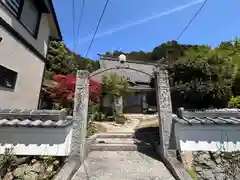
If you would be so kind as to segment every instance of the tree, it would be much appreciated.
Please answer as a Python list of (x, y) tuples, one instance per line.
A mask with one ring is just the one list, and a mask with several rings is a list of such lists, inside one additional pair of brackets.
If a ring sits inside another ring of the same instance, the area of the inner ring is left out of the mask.
[(121, 97), (126, 95), (128, 92), (129, 83), (128, 82), (125, 78), (116, 74), (111, 74), (107, 76), (103, 76), (102, 87), (102, 92), (109, 97), (112, 105), (112, 109), (114, 118), (116, 119), (117, 116), (119, 116), (118, 112), (116, 108), (116, 100), (117, 100)]
[(75, 74), (78, 68), (78, 66), (77, 62), (73, 59), (71, 55), (67, 50), (65, 45), (61, 42), (56, 41), (52, 41), (49, 43), (49, 47), (47, 57), (46, 66), (46, 70), (54, 73), (55, 74), (61, 74), (65, 75), (70, 74)]
[(162, 44), (158, 46), (153, 49), (152, 54), (151, 56), (152, 60), (157, 61), (161, 59), (162, 58), (168, 58), (169, 62), (170, 61), (169, 63), (173, 62), (182, 57), (189, 48), (194, 49), (198, 48), (198, 45), (192, 45), (178, 44), (178, 42), (176, 41), (169, 41), (167, 42)]
[(181, 58), (171, 65), (169, 69), (170, 75), (170, 80), (172, 95), (173, 106), (177, 108), (178, 107), (182, 106), (186, 108), (198, 109), (205, 108), (213, 107), (218, 108), (223, 107), (227, 107), (228, 101), (232, 94), (231, 91), (232, 85), (234, 78), (234, 72), (233, 74), (235, 68), (231, 58), (224, 56), (215, 50), (210, 50), (201, 47), (197, 49), (191, 49), (185, 53), (186, 55)]
[(99, 63), (98, 61), (94, 61), (90, 59), (87, 59), (75, 53), (74, 53), (67, 48), (64, 43), (56, 41), (51, 41), (49, 44), (48, 54), (47, 55), (46, 68), (47, 72), (51, 72), (54, 74), (64, 74), (62, 75), (76, 74), (76, 71), (80, 69), (89, 70), (87, 71), (91, 72), (99, 68)]
[(220, 52), (225, 54), (226, 56), (231, 57), (234, 64), (236, 65), (234, 73), (235, 77), (232, 87), (232, 91), (234, 96), (240, 96), (240, 40), (237, 38), (232, 41), (224, 42), (223, 42), (215, 49)]
[[(58, 103), (62, 109), (63, 108), (73, 109), (74, 98), (75, 94), (76, 76), (74, 75), (54, 75), (51, 80), (45, 80), (44, 85), (45, 83), (44, 89), (49, 92), (50, 97), (53, 99), (54, 103)], [(89, 82), (89, 98), (90, 102), (98, 103), (100, 99), (100, 97), (101, 87), (99, 83), (95, 81), (90, 79)]]

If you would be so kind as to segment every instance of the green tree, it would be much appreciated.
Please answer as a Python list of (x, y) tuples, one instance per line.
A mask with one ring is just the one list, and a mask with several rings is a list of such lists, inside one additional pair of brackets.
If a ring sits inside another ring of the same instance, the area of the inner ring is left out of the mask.
[(76, 61), (74, 60), (64, 44), (64, 43), (56, 41), (52, 41), (49, 43), (49, 47), (47, 57), (46, 66), (46, 70), (54, 73), (55, 74), (65, 74), (63, 75), (71, 74), (75, 74), (77, 69), (78, 69), (78, 65)]
[(71, 51), (67, 48), (63, 42), (53, 41), (49, 42), (49, 47), (47, 56), (46, 69), (48, 72), (52, 72), (54, 74), (62, 74), (64, 75), (75, 74), (78, 69), (82, 69), (87, 70), (91, 72), (97, 69), (99, 69), (99, 63), (98, 61), (94, 61), (90, 59), (87, 59)]
[(225, 56), (231, 57), (233, 62), (236, 66), (235, 67), (235, 71), (233, 72), (235, 77), (232, 87), (232, 91), (234, 96), (240, 96), (240, 40), (237, 38), (236, 37), (233, 41), (223, 42), (215, 49), (220, 52), (225, 54)]
[(171, 65), (169, 69), (170, 75), (170, 81), (172, 92), (172, 97), (173, 103), (176, 108), (180, 106), (187, 108), (198, 108), (196, 109), (214, 107), (218, 108), (223, 107), (227, 107), (228, 101), (232, 94), (231, 90), (234, 77), (234, 73), (235, 67), (232, 59), (219, 53), (218, 51), (214, 50), (209, 50), (205, 47), (201, 47), (197, 49), (191, 49), (185, 53), (186, 55), (181, 58)]
[(116, 100), (117, 100), (121, 97), (123, 97), (128, 94), (128, 90), (129, 84), (127, 80), (123, 77), (116, 74), (110, 74), (106, 76), (105, 74), (103, 77), (102, 86), (102, 90), (106, 97), (109, 97), (110, 101), (112, 105), (112, 111), (114, 119), (116, 120), (116, 117), (120, 115), (119, 113), (118, 115), (118, 111), (116, 108)]

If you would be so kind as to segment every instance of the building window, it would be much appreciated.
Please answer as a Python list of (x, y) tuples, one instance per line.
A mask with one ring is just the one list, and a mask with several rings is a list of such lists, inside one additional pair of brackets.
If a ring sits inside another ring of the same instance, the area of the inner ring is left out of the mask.
[(21, 5), (22, 7), (23, 0), (5, 0), (5, 2), (10, 11), (12, 11), (12, 12), (15, 16), (19, 16), (21, 9)]
[(16, 82), (17, 78), (17, 72), (16, 72), (5, 67), (1, 65), (0, 66), (0, 87), (8, 88), (10, 89), (14, 89), (15, 87)]
[(1, 1), (3, 1), (5, 5), (9, 10), (11, 12), (12, 12), (24, 27), (25, 28), (35, 37), (37, 36), (37, 31), (39, 27), (40, 20), (41, 14), (42, 11), (40, 9), (42, 8), (42, 4), (37, 0), (0, 0)]
[(40, 18), (40, 12), (35, 3), (35, 1), (31, 0), (24, 0), (23, 8), (21, 13), (20, 20), (23, 24), (30, 32), (32, 35), (36, 36), (36, 34)]

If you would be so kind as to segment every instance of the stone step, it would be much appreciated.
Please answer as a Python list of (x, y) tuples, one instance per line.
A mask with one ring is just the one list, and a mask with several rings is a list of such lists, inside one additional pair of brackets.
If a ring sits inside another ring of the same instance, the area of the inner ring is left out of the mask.
[(135, 139), (131, 138), (97, 138), (96, 143), (97, 144), (134, 144), (135, 142), (139, 142)]
[(133, 138), (134, 136), (134, 134), (132, 133), (119, 132), (117, 133), (113, 132), (109, 132), (107, 133), (100, 133), (98, 134), (98, 138)]
[(92, 151), (136, 151), (138, 150), (138, 146), (135, 144), (122, 144), (118, 143), (120, 144), (93, 144), (91, 148)]

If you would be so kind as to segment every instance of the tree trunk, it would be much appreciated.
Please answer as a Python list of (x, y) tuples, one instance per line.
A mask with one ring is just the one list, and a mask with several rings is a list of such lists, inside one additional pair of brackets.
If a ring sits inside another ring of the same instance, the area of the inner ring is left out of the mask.
[(114, 121), (116, 121), (116, 115), (117, 117), (116, 110), (116, 106), (115, 99), (117, 98), (113, 97), (111, 98), (112, 108), (112, 112)]

